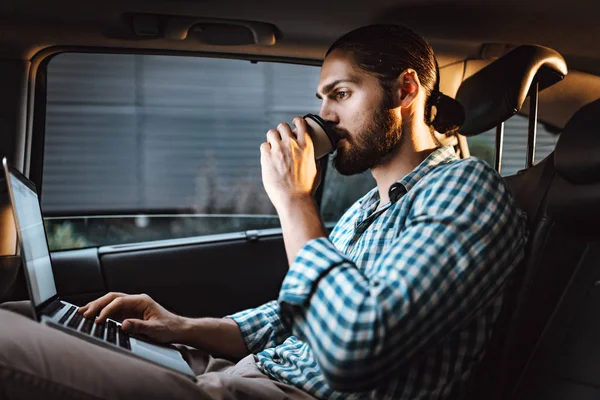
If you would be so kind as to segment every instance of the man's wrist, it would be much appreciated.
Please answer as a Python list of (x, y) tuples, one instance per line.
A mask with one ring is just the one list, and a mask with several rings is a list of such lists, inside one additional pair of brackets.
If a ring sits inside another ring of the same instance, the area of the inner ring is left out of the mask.
[(312, 209), (317, 210), (317, 205), (315, 199), (309, 194), (300, 194), (287, 197), (277, 206), (277, 211), (281, 219), (286, 218), (292, 215), (297, 215), (299, 210), (303, 210)]
[(288, 198), (284, 206), (277, 210), (280, 219), (288, 261), (288, 263), (291, 267), (296, 256), (302, 247), (309, 241), (318, 237), (327, 237), (326, 231), (323, 225), (315, 199), (312, 196), (308, 195)]
[(189, 338), (194, 336), (192, 332), (194, 325), (194, 321), (193, 319), (181, 316), (179, 316), (175, 324), (175, 328), (174, 332), (175, 338), (174, 342), (183, 344), (187, 344), (190, 342)]

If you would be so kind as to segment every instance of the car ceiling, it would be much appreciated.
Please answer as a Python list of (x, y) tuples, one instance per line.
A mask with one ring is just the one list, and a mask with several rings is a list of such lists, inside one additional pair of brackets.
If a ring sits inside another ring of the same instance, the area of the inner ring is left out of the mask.
[[(0, 4), (0, 57), (29, 59), (44, 49), (59, 46), (104, 47), (166, 51), (234, 53), (287, 58), (321, 60), (330, 43), (345, 32), (366, 24), (391, 22), (404, 24), (414, 29), (432, 43), (441, 66), (472, 58), (493, 58), (501, 55), (512, 46), (522, 44), (539, 44), (553, 48), (565, 56), (570, 69), (589, 74), (600, 76), (600, 26), (598, 19), (600, 4), (597, 0), (573, 0), (566, 2), (559, 0), (487, 0), (399, 0), (349, 0), (341, 1), (307, 0), (300, 2), (289, 2), (270, 0), (237, 1), (231, 0), (147, 0), (143, 1), (3, 0)], [(166, 16), (193, 16), (266, 22), (275, 25), (278, 33), (276, 45), (211, 46), (191, 39), (180, 41), (162, 38), (143, 38), (132, 36), (131, 21), (126, 17), (132, 13)], [(564, 120), (551, 122), (562, 127)]]
[[(306, 0), (302, 2), (289, 2), (269, 0), (238, 1), (226, 0), (187, 0), (95, 1), (58, 0), (50, 1), (28, 0), (3, 0), (0, 4), (0, 18), (3, 34), (0, 40), (11, 39), (9, 31), (18, 31), (20, 43), (41, 47), (47, 42), (55, 44), (78, 43), (74, 30), (96, 32), (92, 46), (111, 45), (110, 32), (121, 24), (120, 17), (127, 12), (166, 15), (184, 15), (262, 21), (274, 24), (281, 31), (280, 43), (297, 45), (300, 54), (305, 47), (310, 55), (315, 48), (321, 55), (333, 39), (356, 27), (376, 22), (398, 22), (411, 27), (442, 49), (455, 47), (460, 50), (468, 50), (483, 43), (506, 43), (511, 44), (534, 43), (552, 47), (567, 57), (572, 56), (582, 67), (590, 58), (597, 61), (600, 57), (600, 25), (598, 21), (599, 2), (592, 0), (573, 0), (566, 2), (559, 0), (530, 1), (500, 0), (479, 1), (473, 0), (404, 0), (338, 1)], [(589, 67), (594, 68), (594, 63), (589, 61)], [(600, 69), (592, 72), (600, 73)]]

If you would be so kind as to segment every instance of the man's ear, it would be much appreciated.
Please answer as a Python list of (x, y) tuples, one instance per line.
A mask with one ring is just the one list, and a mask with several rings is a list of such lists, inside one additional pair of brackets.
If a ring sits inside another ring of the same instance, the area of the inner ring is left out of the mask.
[(419, 94), (420, 86), (420, 82), (415, 70), (409, 68), (399, 75), (394, 85), (395, 101), (395, 106), (405, 108), (409, 107), (415, 100)]

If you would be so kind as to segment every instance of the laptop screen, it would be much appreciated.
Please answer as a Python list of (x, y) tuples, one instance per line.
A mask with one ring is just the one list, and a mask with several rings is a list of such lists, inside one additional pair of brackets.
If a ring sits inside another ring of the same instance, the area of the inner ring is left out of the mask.
[(55, 284), (41, 210), (36, 192), (22, 182), (20, 178), (10, 171), (10, 182), (13, 195), (15, 215), (20, 233), (23, 263), (28, 277), (33, 304), (37, 307), (45, 301), (57, 294)]

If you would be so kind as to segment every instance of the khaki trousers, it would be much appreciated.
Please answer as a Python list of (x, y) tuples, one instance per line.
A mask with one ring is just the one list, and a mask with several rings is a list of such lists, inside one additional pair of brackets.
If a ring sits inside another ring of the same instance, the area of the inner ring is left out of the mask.
[(198, 376), (197, 382), (162, 367), (100, 347), (31, 320), (31, 310), (28, 302), (0, 304), (0, 400), (27, 399), (154, 399), (291, 399), (315, 399), (298, 388), (271, 379), (258, 370), (252, 354), (235, 364), (225, 359), (213, 358), (206, 352), (181, 345), (177, 346), (192, 369)]

